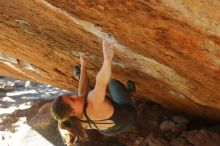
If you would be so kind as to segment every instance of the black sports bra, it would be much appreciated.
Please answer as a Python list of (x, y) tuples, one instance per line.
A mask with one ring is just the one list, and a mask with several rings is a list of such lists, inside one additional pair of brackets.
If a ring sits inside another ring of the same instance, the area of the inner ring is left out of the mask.
[[(89, 125), (92, 130), (92, 124), (95, 126), (98, 131), (107, 136), (110, 136), (119, 134), (124, 131), (130, 128), (133, 124), (135, 120), (137, 115), (137, 111), (136, 110), (132, 105), (124, 104), (118, 104), (111, 100), (110, 100), (113, 105), (114, 109), (113, 115), (110, 118), (101, 120), (91, 120), (87, 114), (86, 112), (86, 108), (84, 108), (84, 114), (86, 118), (86, 120), (85, 121), (81, 120), (81, 122), (85, 122), (89, 124)], [(116, 124), (114, 126), (109, 128), (105, 130), (100, 130), (97, 125), (98, 124), (114, 124), (112, 123)], [(112, 120), (113, 122), (105, 122), (103, 121), (108, 121), (106, 120)]]

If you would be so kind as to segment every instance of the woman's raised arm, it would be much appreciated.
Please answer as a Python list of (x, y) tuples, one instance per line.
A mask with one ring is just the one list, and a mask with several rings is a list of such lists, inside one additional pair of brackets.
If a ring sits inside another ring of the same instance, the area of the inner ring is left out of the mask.
[(106, 88), (110, 80), (112, 71), (111, 69), (112, 69), (111, 65), (112, 63), (112, 59), (114, 55), (114, 51), (115, 49), (114, 45), (105, 41), (103, 41), (102, 45), (103, 49), (103, 53), (104, 59), (103, 64), (101, 68), (96, 77), (96, 82), (95, 86), (93, 90), (89, 92), (88, 99), (88, 100), (92, 105), (93, 103), (94, 108), (98, 108), (103, 104), (105, 100)]
[(81, 68), (80, 68), (81, 70), (79, 82), (78, 92), (78, 96), (86, 98), (88, 94), (89, 88), (89, 86), (87, 74), (87, 68), (88, 58), (88, 54), (86, 53), (82, 53), (80, 56)]

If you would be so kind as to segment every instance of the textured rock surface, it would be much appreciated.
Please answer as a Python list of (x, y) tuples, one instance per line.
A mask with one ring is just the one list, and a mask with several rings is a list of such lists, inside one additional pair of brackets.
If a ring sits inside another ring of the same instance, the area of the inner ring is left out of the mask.
[(113, 78), (117, 78), (124, 82), (129, 79), (135, 80), (137, 87), (136, 97), (154, 101), (172, 109), (215, 119), (220, 119), (220, 69), (220, 55), (219, 51), (220, 47), (220, 18), (219, 14), (220, 8), (220, 1), (198, 0), (191, 1), (187, 0), (117, 0), (111, 1), (95, 0), (91, 1), (85, 0), (77, 0), (73, 1), (63, 0), (14, 0), (10, 1), (0, 0), (0, 75), (6, 75), (24, 79), (30, 79), (34, 81), (48, 83), (66, 89), (76, 89), (77, 82), (72, 76), (71, 71), (71, 67), (79, 64), (79, 53), (86, 51), (90, 53), (89, 75), (91, 79), (91, 83), (94, 84), (95, 76), (101, 65), (102, 60), (101, 47), (101, 39), (111, 40), (116, 43), (117, 49), (113, 65)]

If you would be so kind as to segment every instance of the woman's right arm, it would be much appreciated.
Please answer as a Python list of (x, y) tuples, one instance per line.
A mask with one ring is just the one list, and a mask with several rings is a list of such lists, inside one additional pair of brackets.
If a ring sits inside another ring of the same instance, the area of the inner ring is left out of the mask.
[(96, 82), (95, 86), (93, 90), (89, 92), (88, 98), (88, 102), (92, 104), (95, 110), (96, 109), (100, 109), (100, 106), (107, 106), (105, 105), (110, 103), (106, 102), (105, 101), (106, 89), (111, 77), (112, 67), (111, 67), (113, 55), (114, 55), (114, 51), (115, 49), (113, 45), (107, 42), (103, 41), (102, 47), (103, 45), (103, 50), (104, 60), (101, 68), (96, 77)]

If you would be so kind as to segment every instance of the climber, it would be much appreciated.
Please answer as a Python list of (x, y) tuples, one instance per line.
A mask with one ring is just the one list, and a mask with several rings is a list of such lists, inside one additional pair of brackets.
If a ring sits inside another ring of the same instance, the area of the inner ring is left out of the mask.
[[(69, 146), (73, 146), (77, 140), (84, 141), (88, 139), (88, 136), (85, 129), (95, 129), (107, 136), (110, 136), (118, 134), (130, 128), (134, 122), (136, 117), (137, 112), (132, 99), (130, 91), (134, 91), (134, 83), (129, 87), (133, 87), (129, 90), (120, 82), (114, 79), (110, 80), (111, 76), (111, 67), (113, 55), (115, 50), (115, 46), (111, 43), (103, 41), (102, 45), (104, 60), (101, 68), (96, 77), (96, 83), (94, 89), (89, 90), (89, 85), (87, 76), (87, 72), (88, 54), (81, 54), (80, 59), (81, 67), (77, 70), (76, 67), (74, 72), (79, 80), (78, 94), (74, 95), (65, 94), (60, 96), (54, 100), (52, 106), (51, 110), (53, 117), (57, 120), (58, 124), (58, 128), (65, 143)], [(106, 91), (107, 86), (108, 86), (111, 96), (106, 98)]]

